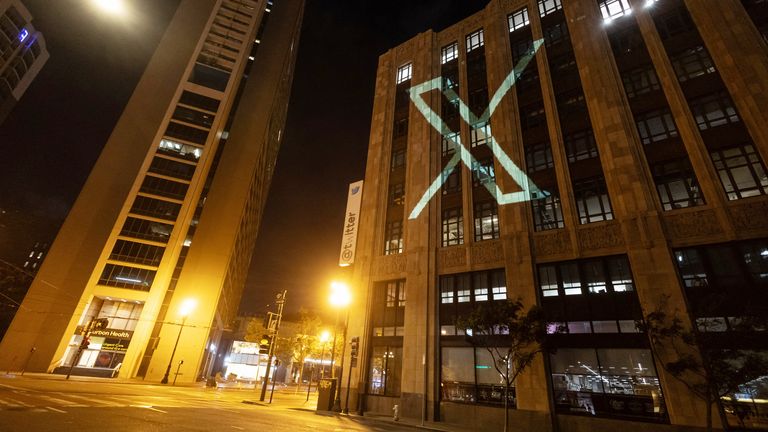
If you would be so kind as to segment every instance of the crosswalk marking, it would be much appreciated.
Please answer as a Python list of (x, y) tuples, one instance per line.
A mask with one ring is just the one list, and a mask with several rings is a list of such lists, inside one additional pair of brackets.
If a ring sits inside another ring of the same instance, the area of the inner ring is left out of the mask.
[(92, 405), (100, 406), (119, 407), (124, 406), (127, 404), (106, 400), (108, 399), (102, 396), (97, 396), (89, 397), (71, 394), (56, 393), (57, 395), (62, 397), (71, 398), (87, 402)]
[(44, 395), (40, 394), (41, 395), (37, 395), (37, 397), (65, 406), (74, 407), (86, 407), (87, 405), (77, 403), (67, 400), (53, 397), (53, 396)]

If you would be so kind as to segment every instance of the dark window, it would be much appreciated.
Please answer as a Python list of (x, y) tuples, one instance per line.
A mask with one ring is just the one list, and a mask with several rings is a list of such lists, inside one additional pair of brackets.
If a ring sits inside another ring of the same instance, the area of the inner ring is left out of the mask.
[(666, 108), (639, 114), (635, 118), (636, 124), (642, 144), (647, 144), (668, 139), (672, 137), (677, 137), (678, 133), (676, 126), (671, 114), (668, 109)]
[(446, 246), (459, 245), (464, 243), (462, 208), (453, 208), (451, 209), (443, 210), (442, 215), (442, 246)]
[(109, 257), (110, 260), (114, 260), (153, 266), (158, 267), (162, 258), (165, 250), (164, 247), (145, 244), (141, 243), (118, 239)]
[(580, 223), (583, 224), (608, 220), (612, 220), (613, 217), (611, 205), (604, 179), (601, 176), (588, 179), (581, 180), (573, 182), (573, 190), (579, 213)]
[(394, 126), (394, 130), (393, 134), (395, 138), (406, 136), (408, 132), (408, 118), (400, 119), (395, 121)]
[(385, 255), (398, 254), (403, 252), (403, 230), (402, 221), (394, 221), (386, 223), (385, 232), (385, 244), (384, 253)]
[(587, 129), (567, 135), (563, 137), (567, 153), (568, 161), (572, 163), (576, 161), (598, 157), (599, 155), (593, 133), (591, 129)]
[(676, 7), (669, 12), (659, 16), (654, 16), (654, 21), (662, 40), (666, 41), (674, 36), (689, 32), (696, 32), (696, 28), (685, 6), (682, 2), (679, 2), (679, 6)]
[(698, 126), (700, 130), (704, 130), (716, 127), (730, 123), (735, 123), (740, 121), (739, 117), (731, 99), (727, 92), (722, 91), (700, 97), (690, 101), (689, 104)]
[(401, 167), (404, 167), (406, 162), (406, 148), (399, 148), (392, 151), (392, 155), (391, 166), (391, 171)]
[(569, 37), (568, 30), (566, 23), (561, 21), (551, 26), (546, 27), (543, 29), (545, 45), (548, 48), (566, 41), (568, 41)]
[(179, 204), (157, 199), (147, 197), (138, 195), (136, 198), (130, 212), (136, 214), (159, 218), (171, 221), (175, 221), (178, 215), (181, 205)]
[(178, 178), (184, 180), (191, 180), (194, 174), (196, 166), (189, 164), (161, 157), (154, 157), (150, 166), (149, 172)]
[(133, 217), (128, 217), (121, 230), (120, 235), (125, 236), (154, 241), (167, 242), (173, 230), (173, 225), (141, 219)]
[(166, 136), (183, 140), (193, 143), (204, 145), (207, 139), (209, 131), (200, 129), (171, 121), (168, 126), (165, 133)]
[(668, 210), (703, 205), (704, 201), (694, 172), (687, 157), (658, 163), (652, 165), (651, 170), (656, 187), (664, 210)]
[(534, 172), (551, 168), (554, 166), (551, 148), (549, 142), (545, 141), (524, 146), (528, 174)]
[(474, 217), (475, 241), (481, 241), (499, 238), (500, 232), (499, 233), (498, 210), (497, 203), (494, 201), (486, 201), (484, 202), (476, 203), (474, 207)]
[(204, 112), (181, 106), (178, 105), (173, 115), (173, 119), (192, 124), (206, 128), (211, 128), (215, 116)]
[(768, 189), (768, 180), (763, 162), (751, 143), (726, 149), (714, 151), (710, 153), (713, 162), (729, 200), (733, 200), (766, 194)]
[(389, 203), (393, 205), (404, 205), (405, 201), (405, 192), (403, 183), (398, 183), (390, 185), (389, 196)]
[(461, 191), (461, 167), (455, 167), (449, 174), (441, 173), (443, 180), (442, 194), (447, 195), (457, 193)]
[(140, 192), (157, 195), (165, 197), (183, 200), (190, 185), (148, 175), (147, 174), (141, 186)]
[(182, 95), (179, 101), (180, 103), (212, 112), (217, 112), (220, 102), (220, 101), (215, 99), (187, 91), (183, 91)]
[(406, 299), (405, 280), (397, 280), (378, 283), (375, 288), (374, 297), (372, 300), (372, 305), (373, 309), (371, 313), (373, 329), (373, 336), (377, 337), (384, 336), (403, 336), (404, 332), (404, 315)]
[(531, 201), (535, 231), (541, 231), (560, 228), (564, 228), (564, 221), (559, 197), (555, 191), (550, 190), (550, 195), (543, 198), (532, 198)]
[(716, 69), (712, 60), (707, 50), (702, 46), (699, 46), (687, 49), (673, 56), (671, 60), (674, 69), (679, 81), (682, 82), (704, 75), (715, 73)]
[(490, 158), (474, 161), (472, 168), (473, 176), (473, 186), (478, 187), (482, 185), (491, 184), (495, 182), (494, 160)]

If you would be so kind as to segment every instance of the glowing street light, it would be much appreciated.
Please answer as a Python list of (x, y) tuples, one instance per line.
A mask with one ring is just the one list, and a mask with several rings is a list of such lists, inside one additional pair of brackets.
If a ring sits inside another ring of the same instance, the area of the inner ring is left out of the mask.
[(194, 299), (185, 299), (182, 303), (179, 308), (179, 314), (182, 318), (177, 338), (164, 375), (161, 381), (162, 384), (166, 384), (168, 383), (170, 371), (175, 354), (177, 348), (179, 343), (181, 334), (183, 329), (185, 325), (186, 320), (191, 313), (195, 308), (198, 302)]
[(126, 14), (127, 10), (123, 0), (91, 0), (91, 3), (97, 8), (102, 11), (111, 15), (118, 16), (123, 16)]

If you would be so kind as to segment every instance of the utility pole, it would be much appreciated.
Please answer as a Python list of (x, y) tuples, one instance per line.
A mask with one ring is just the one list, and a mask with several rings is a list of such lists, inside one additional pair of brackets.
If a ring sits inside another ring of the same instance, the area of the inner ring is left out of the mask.
[(271, 339), (268, 355), (268, 359), (259, 401), (263, 402), (265, 399), (270, 370), (275, 354), (278, 334), (282, 316), (287, 291), (284, 291), (276, 296), (276, 303), (278, 306), (278, 311), (276, 314), (269, 311), (269, 320), (268, 329)]

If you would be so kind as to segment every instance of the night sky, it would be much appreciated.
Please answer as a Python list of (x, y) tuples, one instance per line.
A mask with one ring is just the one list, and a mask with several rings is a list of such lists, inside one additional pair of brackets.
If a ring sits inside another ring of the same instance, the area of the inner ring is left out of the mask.
[[(378, 55), (430, 28), (440, 30), (482, 8), (489, 0), (370, 1), (340, 0), (307, 0), (287, 125), (241, 308), (242, 314), (261, 313), (277, 291), (288, 290), (287, 310), (294, 313), (299, 307), (324, 309), (329, 281), (340, 275), (337, 263), (348, 184), (364, 177)], [(124, 0), (133, 13), (128, 20), (108, 17), (94, 11), (89, 0), (23, 0), (34, 17), (33, 25), (44, 34), (51, 58), (0, 129), (0, 208), (24, 215), (29, 241), (51, 241), (78, 194), (180, 0)], [(1, 258), (13, 262), (15, 257), (5, 253)], [(32, 244), (15, 247), (28, 252)]]

